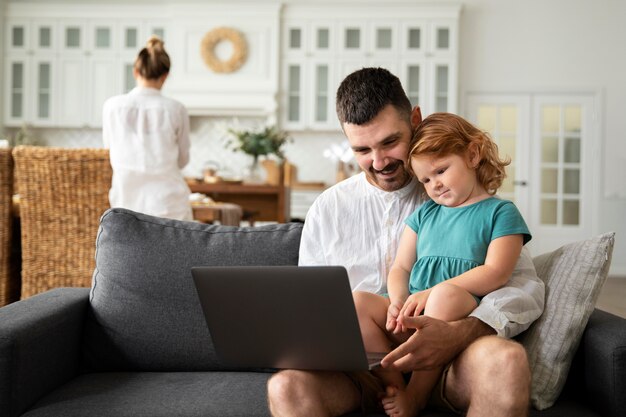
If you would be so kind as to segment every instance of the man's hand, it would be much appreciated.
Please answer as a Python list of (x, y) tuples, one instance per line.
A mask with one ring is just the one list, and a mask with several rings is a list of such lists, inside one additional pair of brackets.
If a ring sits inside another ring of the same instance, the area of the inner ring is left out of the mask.
[(406, 372), (432, 369), (447, 365), (463, 350), (477, 338), (485, 335), (494, 334), (494, 330), (476, 318), (471, 317), (453, 322), (447, 322), (426, 316), (404, 318), (403, 322), (406, 327), (416, 329), (415, 333), (409, 337), (407, 341), (388, 354), (381, 362), (383, 368)]

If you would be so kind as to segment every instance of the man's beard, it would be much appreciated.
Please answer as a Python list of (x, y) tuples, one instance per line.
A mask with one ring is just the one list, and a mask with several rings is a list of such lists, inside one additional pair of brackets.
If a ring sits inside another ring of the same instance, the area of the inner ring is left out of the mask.
[[(401, 188), (407, 184), (410, 178), (409, 172), (407, 171), (403, 162), (397, 160), (385, 166), (382, 170), (376, 170), (372, 167), (369, 168), (367, 175), (369, 182), (386, 191), (395, 191)], [(380, 173), (385, 171), (394, 172), (393, 177), (385, 178), (379, 175)]]

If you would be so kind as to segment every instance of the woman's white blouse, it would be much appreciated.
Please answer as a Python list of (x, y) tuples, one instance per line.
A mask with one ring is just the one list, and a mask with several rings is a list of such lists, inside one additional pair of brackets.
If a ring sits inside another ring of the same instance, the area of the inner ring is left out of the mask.
[(189, 116), (184, 106), (175, 100), (162, 96), (158, 89), (138, 87), (126, 94), (113, 97), (105, 102), (103, 109), (103, 136), (104, 146), (110, 149), (110, 158), (113, 171), (112, 186), (109, 193), (110, 207), (121, 207), (156, 216), (178, 219), (191, 220), (192, 216), (189, 200), (190, 191), (182, 175), (181, 169), (188, 163), (190, 143), (189, 134)]

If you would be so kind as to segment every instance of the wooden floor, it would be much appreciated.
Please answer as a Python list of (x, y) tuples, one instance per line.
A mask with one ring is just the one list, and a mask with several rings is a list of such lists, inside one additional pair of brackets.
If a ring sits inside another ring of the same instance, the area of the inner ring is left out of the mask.
[(609, 277), (602, 289), (596, 307), (619, 316), (626, 318), (626, 277)]

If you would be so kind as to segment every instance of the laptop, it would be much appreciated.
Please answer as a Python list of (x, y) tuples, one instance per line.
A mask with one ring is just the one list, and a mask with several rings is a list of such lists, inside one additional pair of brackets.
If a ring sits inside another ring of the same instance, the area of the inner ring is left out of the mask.
[(314, 370), (354, 371), (373, 369), (379, 365), (384, 353), (366, 355), (346, 269), (339, 266), (264, 266), (208, 267), (192, 267), (192, 275), (217, 355), (226, 363), (233, 367)]

